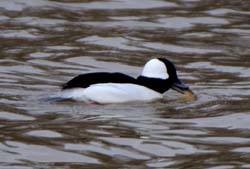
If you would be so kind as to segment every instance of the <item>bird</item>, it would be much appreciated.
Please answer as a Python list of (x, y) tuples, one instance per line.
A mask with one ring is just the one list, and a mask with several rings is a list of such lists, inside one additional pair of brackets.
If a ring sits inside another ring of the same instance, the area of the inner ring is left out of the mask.
[(163, 94), (170, 89), (172, 89), (178, 92), (183, 94), (187, 91), (191, 92), (189, 86), (183, 83), (178, 77), (174, 64), (169, 60), (165, 58), (153, 58), (147, 62), (144, 66), (140, 75), (136, 78), (122, 73), (116, 72), (97, 72), (82, 74), (77, 76), (70, 80), (62, 86), (62, 90), (57, 94), (51, 97), (52, 100), (69, 100), (82, 101), (86, 103), (99, 104), (125, 103), (128, 102), (151, 102), (163, 98)]

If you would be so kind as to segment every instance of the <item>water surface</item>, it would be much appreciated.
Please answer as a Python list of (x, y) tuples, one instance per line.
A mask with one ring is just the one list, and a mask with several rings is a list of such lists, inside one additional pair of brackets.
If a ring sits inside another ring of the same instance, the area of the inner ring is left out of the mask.
[[(0, 122), (0, 168), (8, 169), (55, 168), (53, 169), (94, 168), (199, 168), (217, 169), (250, 168), (250, 116), (249, 112), (250, 84), (250, 40), (249, 11), (250, 3), (246, 1), (184, 0), (120, 0), (101, 1), (61, 0), (0, 0), (0, 43), (1, 47), (0, 56), (0, 74), (1, 78), (0, 87)], [(42, 99), (60, 90), (61, 85), (75, 76), (82, 73), (102, 71), (119, 71), (135, 77), (139, 75), (145, 62), (154, 57), (165, 57), (171, 60), (176, 64), (180, 78), (191, 87), (198, 97), (197, 101), (189, 101), (183, 100), (181, 95), (173, 91), (168, 91), (162, 100), (150, 103), (134, 103), (102, 106), (85, 104), (80, 102), (64, 102), (58, 103), (41, 101)]]

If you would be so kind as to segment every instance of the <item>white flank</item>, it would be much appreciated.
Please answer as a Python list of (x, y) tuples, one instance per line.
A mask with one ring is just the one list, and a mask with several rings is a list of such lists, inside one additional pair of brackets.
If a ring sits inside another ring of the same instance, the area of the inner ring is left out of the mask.
[(126, 84), (110, 83), (107, 83), (103, 84), (96, 84), (84, 89), (85, 88), (80, 88), (68, 89), (61, 92), (57, 97), (61, 97), (63, 99), (70, 99), (87, 102), (94, 102), (102, 104), (117, 103), (140, 101), (148, 102), (154, 100), (159, 99), (163, 97), (161, 94), (143, 86), (138, 85), (134, 84)]
[(146, 77), (153, 78), (168, 79), (169, 77), (166, 66), (164, 63), (157, 59), (152, 59), (146, 63), (144, 67), (141, 75)]

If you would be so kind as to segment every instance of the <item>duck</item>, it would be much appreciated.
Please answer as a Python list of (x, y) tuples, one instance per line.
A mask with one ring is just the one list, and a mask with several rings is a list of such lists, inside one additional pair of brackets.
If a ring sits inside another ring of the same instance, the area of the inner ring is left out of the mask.
[(82, 74), (77, 76), (70, 80), (62, 86), (60, 93), (52, 97), (53, 99), (60, 100), (69, 100), (82, 101), (86, 103), (105, 104), (119, 103), (134, 102), (151, 102), (163, 98), (163, 94), (170, 89), (172, 89), (182, 94), (183, 94), (187, 91), (191, 92), (189, 86), (182, 82), (178, 77), (174, 64), (169, 60), (165, 58), (153, 58), (146, 63), (143, 68), (141, 74), (137, 78), (118, 72), (98, 72)]

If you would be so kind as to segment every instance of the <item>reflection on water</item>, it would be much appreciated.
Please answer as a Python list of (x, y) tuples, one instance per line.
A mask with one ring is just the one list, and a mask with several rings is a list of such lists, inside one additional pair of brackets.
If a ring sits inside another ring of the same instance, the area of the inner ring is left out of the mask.
[[(245, 1), (220, 1), (178, 0), (174, 1), (146, 0), (76, 1), (58, 0), (0, 0), (1, 45), (0, 58), (1, 93), (0, 112), (0, 140), (0, 168), (16, 169), (47, 168), (103, 168), (208, 168), (212, 169), (225, 168), (249, 168), (250, 141), (249, 134), (250, 130), (249, 103), (250, 90), (249, 47), (250, 30), (248, 25), (250, 4)], [(120, 71), (131, 75), (135, 77), (139, 74), (144, 63), (152, 57), (167, 57), (176, 64), (181, 79), (192, 87), (198, 99), (194, 101), (186, 101), (177, 93), (169, 90), (165, 95), (163, 100), (151, 103), (137, 103), (99, 106), (93, 105), (87, 105), (77, 102), (63, 102), (59, 103), (43, 102), (41, 99), (60, 90), (60, 86), (77, 74), (100, 71)]]

